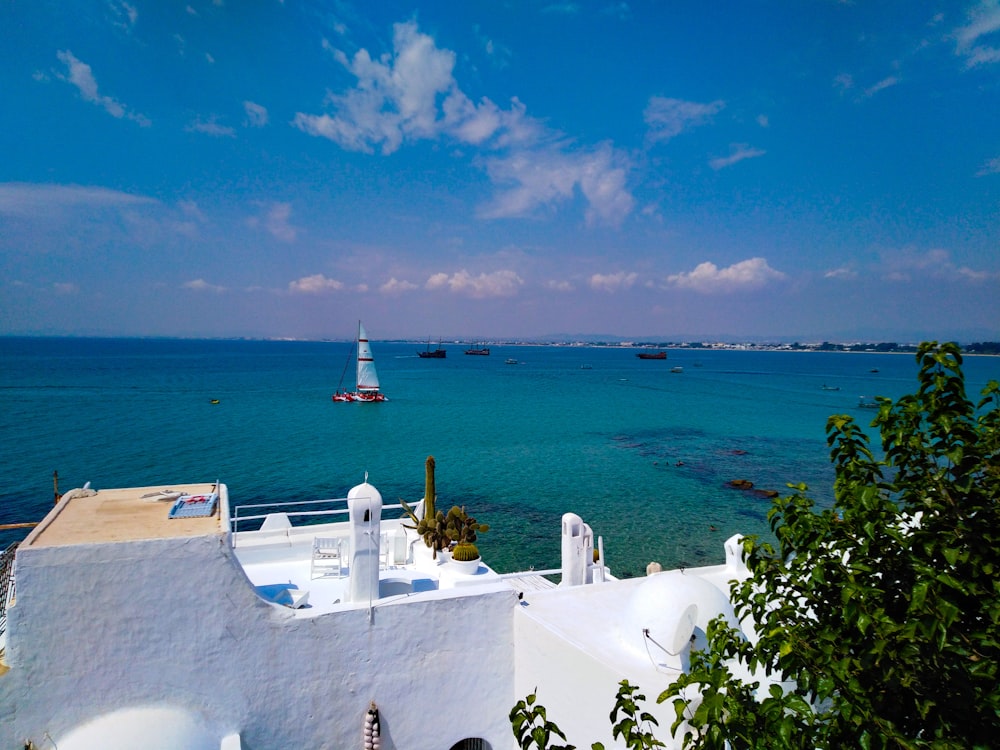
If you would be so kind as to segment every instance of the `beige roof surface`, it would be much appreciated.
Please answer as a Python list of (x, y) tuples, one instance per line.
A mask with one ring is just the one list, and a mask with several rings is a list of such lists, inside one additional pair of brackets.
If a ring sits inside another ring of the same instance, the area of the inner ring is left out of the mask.
[(100, 490), (95, 495), (80, 497), (69, 491), (21, 545), (37, 547), (183, 537), (219, 533), (222, 529), (218, 502), (213, 515), (206, 517), (170, 519), (168, 515), (173, 503), (169, 500), (155, 500), (148, 497), (164, 490), (174, 490), (191, 495), (209, 495), (217, 488), (214, 483), (191, 484)]

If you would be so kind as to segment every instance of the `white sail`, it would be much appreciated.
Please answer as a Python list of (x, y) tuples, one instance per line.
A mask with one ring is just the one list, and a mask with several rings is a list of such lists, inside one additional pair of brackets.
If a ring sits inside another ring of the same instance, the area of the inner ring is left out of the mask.
[(363, 325), (359, 322), (357, 361), (356, 388), (359, 393), (377, 394), (379, 390), (379, 381), (370, 345)]

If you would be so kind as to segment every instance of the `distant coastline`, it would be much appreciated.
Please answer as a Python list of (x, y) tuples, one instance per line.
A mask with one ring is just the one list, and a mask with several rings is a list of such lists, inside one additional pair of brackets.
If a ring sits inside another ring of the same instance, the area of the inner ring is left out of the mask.
[[(547, 339), (541, 338), (523, 339), (489, 338), (478, 337), (473, 339), (442, 340), (440, 346), (495, 346), (606, 348), (613, 349), (657, 349), (686, 350), (820, 352), (916, 354), (918, 347), (917, 343), (877, 342), (838, 343), (825, 341), (820, 343), (798, 343), (719, 341), (659, 341), (653, 340)], [(253, 341), (339, 343), (351, 343), (348, 339), (332, 338), (262, 337), (237, 336), (197, 337), (169, 336), (144, 336), (0, 334), (0, 339), (144, 340), (211, 341)], [(1000, 341), (984, 341), (965, 344), (958, 342), (964, 355), (1000, 356)], [(405, 338), (395, 339), (376, 338), (372, 340), (381, 343), (417, 345), (426, 341)]]

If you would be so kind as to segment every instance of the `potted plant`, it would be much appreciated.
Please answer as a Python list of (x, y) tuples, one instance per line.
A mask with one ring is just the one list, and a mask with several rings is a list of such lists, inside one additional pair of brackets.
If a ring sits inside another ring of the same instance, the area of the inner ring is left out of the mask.
[(450, 551), (453, 562), (463, 564), (473, 572), (478, 568), (480, 557), (478, 549), (475, 544), (478, 534), (487, 532), (490, 526), (481, 524), (467, 514), (464, 507), (453, 506), (447, 514), (436, 509), (435, 462), (433, 456), (429, 456), (425, 463), (425, 479), (424, 510), (422, 516), (418, 518), (414, 509), (400, 498), (400, 503), (405, 513), (412, 522), (412, 525), (404, 524), (405, 528), (414, 529), (423, 540), (426, 546), (432, 550), (432, 559), (437, 559), (439, 553)]
[(476, 519), (468, 515), (464, 507), (453, 506), (449, 511), (446, 517), (446, 532), (453, 545), (451, 549), (452, 562), (465, 572), (474, 573), (478, 568), (480, 557), (479, 550), (475, 543), (479, 533), (486, 533), (489, 529), (488, 525), (478, 523)]

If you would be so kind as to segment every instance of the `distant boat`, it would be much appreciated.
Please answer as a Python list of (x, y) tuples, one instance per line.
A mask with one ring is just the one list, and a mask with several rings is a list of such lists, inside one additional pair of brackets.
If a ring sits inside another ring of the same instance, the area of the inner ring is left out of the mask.
[(505, 360), (505, 364), (511, 365), (515, 365), (520, 364), (518, 360), (514, 358), (508, 358)]
[(383, 402), (387, 400), (380, 390), (380, 385), (370, 344), (365, 329), (359, 320), (356, 347), (357, 354), (356, 361), (356, 382), (355, 391), (349, 392), (342, 390), (343, 381), (351, 359), (350, 355), (341, 378), (341, 382), (332, 398), (333, 402)]
[(428, 358), (441, 359), (446, 358), (447, 351), (440, 347), (440, 341), (437, 348), (433, 350), (430, 349), (430, 344), (429, 340), (425, 351), (418, 351), (417, 353), (420, 358)]
[(821, 386), (821, 390), (828, 391), (839, 391), (841, 387), (835, 386), (829, 386), (825, 384)]
[(210, 400), (210, 404), (216, 405), (220, 403), (220, 400), (214, 398)]
[(490, 349), (487, 347), (471, 347), (463, 352), (465, 355), (469, 355), (490, 356)]
[(864, 396), (859, 396), (858, 408), (871, 409), (877, 409), (881, 407), (878, 402), (872, 399), (867, 398)]
[(879, 372), (879, 368), (872, 368), (871, 370), (870, 368), (870, 373), (877, 373)]
[(645, 351), (636, 353), (637, 357), (644, 360), (664, 360), (668, 357), (665, 351)]
[(675, 373), (683, 373), (683, 367), (681, 366), (675, 366), (671, 368), (670, 372)]
[(582, 364), (579, 369), (583, 369), (587, 370), (592, 369), (592, 365), (588, 364)]

